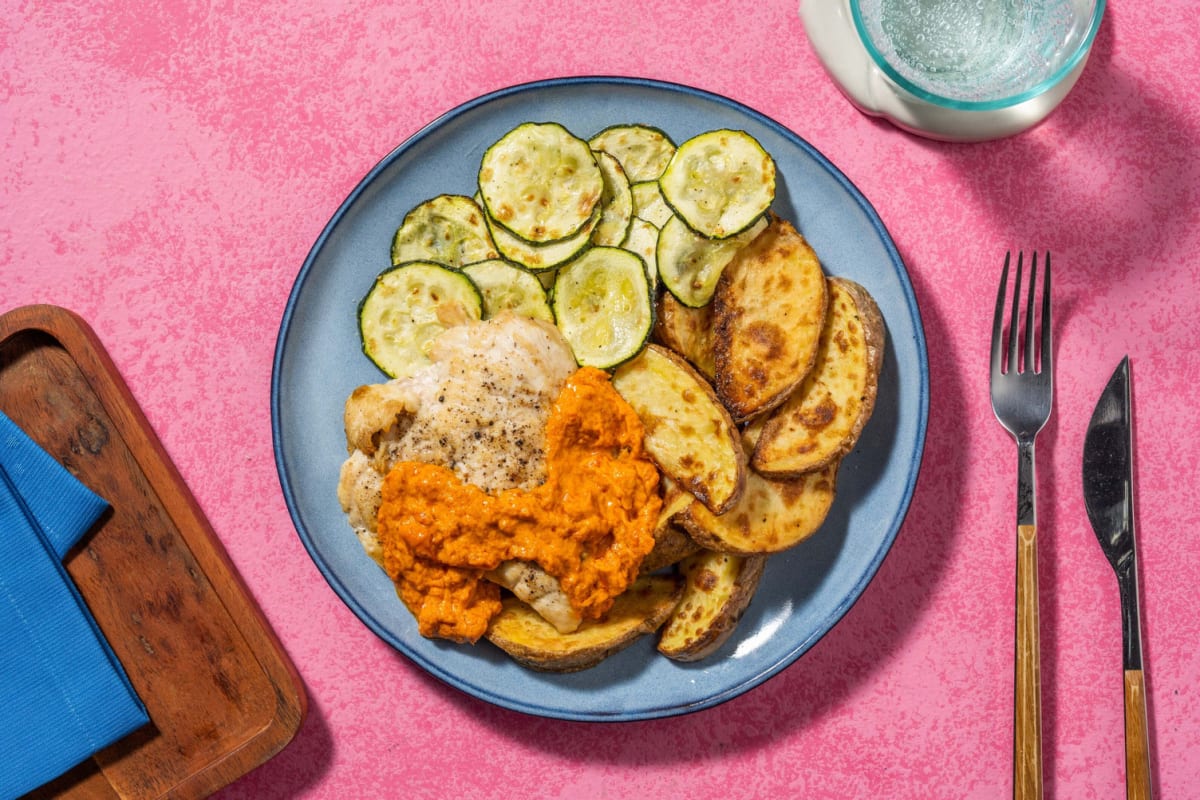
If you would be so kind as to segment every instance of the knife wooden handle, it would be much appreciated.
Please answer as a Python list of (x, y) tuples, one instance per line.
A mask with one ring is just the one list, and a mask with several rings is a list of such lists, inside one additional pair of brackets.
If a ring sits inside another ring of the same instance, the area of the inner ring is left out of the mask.
[(1152, 795), (1151, 788), (1148, 732), (1144, 674), (1142, 670), (1125, 670), (1124, 675), (1124, 704), (1127, 800), (1149, 800)]
[(1016, 634), (1014, 758), (1014, 800), (1040, 800), (1043, 794), (1042, 777), (1040, 656), (1040, 627), (1036, 525), (1018, 525), (1016, 566)]

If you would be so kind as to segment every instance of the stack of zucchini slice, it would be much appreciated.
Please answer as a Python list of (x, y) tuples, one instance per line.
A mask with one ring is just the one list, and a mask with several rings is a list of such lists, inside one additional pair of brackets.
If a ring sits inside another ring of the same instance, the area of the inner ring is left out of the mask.
[(391, 266), (378, 275), (359, 307), (358, 320), (364, 353), (389, 377), (408, 376), (428, 363), (429, 344), (447, 327), (509, 311), (556, 324), (574, 351), (578, 364), (611, 370), (640, 353), (652, 335), (659, 284), (686, 307), (707, 305), (725, 263), (762, 229), (775, 192), (775, 164), (755, 139), (742, 131), (710, 130), (676, 145), (665, 132), (645, 124), (610, 126), (585, 141), (557, 123), (527, 122), (506, 133), (482, 155), (475, 195), (447, 193), (422, 202), (407, 213), (392, 239)]

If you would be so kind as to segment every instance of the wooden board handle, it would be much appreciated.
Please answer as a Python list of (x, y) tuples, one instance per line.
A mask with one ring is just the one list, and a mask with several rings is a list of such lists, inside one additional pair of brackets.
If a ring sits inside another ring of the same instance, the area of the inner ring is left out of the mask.
[(1150, 771), (1149, 743), (1146, 706), (1146, 694), (1143, 670), (1125, 670), (1124, 675), (1124, 703), (1127, 799), (1132, 800), (1148, 800), (1152, 797)]
[(1015, 729), (1014, 734), (1014, 800), (1040, 800), (1043, 795), (1041, 727), (1040, 634), (1036, 525), (1019, 525), (1018, 530), (1018, 547), (1016, 569)]

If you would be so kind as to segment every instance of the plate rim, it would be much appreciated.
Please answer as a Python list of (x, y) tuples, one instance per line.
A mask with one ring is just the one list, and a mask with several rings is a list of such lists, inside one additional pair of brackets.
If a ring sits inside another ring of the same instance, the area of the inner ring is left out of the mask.
[[(757, 687), (795, 662), (843, 619), (876, 576), (908, 514), (923, 459), (927, 432), (930, 386), (928, 354), (922, 317), (908, 270), (878, 212), (854, 183), (833, 163), (805, 139), (771, 117), (727, 96), (680, 83), (648, 78), (599, 75), (585, 75), (534, 80), (501, 88), (465, 101), (427, 122), (381, 158), (356, 184), (323, 227), (296, 275), (282, 314), (273, 355), (270, 394), (272, 442), (277, 477), (291, 521), (310, 558), (338, 597), (377, 637), (432, 676), (450, 686), (476, 698), (507, 709), (546, 718), (591, 722), (618, 722), (657, 719), (687, 714), (722, 704)], [(403, 154), (452, 120), (479, 107), (514, 95), (541, 90), (583, 85), (632, 87), (681, 94), (725, 106), (773, 130), (818, 163), (859, 206), (887, 252), (914, 328), (912, 340), (918, 355), (917, 419), (912, 453), (901, 503), (866, 569), (839, 603), (826, 614), (812, 633), (789, 648), (785, 655), (721, 691), (690, 702), (632, 710), (615, 709), (611, 714), (549, 706), (502, 696), (455, 673), (405, 646), (357, 599), (318, 554), (319, 548), (302, 520), (285, 461), (280, 426), (281, 411), (280, 388), (287, 337), (302, 290), (328, 239), (362, 194)]]

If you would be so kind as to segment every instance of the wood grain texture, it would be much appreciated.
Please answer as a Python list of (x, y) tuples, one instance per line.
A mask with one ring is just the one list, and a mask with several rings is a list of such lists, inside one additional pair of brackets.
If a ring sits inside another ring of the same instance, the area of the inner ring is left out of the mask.
[(34, 797), (188, 798), (206, 796), (264, 762), (290, 742), (306, 712), (306, 698), (298, 675), (232, 566), (209, 525), (89, 326), (71, 312), (54, 306), (26, 306), (0, 316), (0, 408), (75, 475), (113, 506), (67, 555), (65, 565), (150, 713), (151, 724), (95, 755), (92, 759), (34, 793)]
[(1018, 525), (1016, 575), (1015, 726), (1014, 735), (1014, 799), (1019, 800), (1034, 800), (1043, 797), (1043, 768), (1041, 712), (1040, 651), (1040, 621), (1038, 587), (1037, 544), (1036, 525)]
[(1126, 776), (1127, 798), (1131, 800), (1149, 800), (1152, 796), (1149, 738), (1147, 719), (1145, 678), (1143, 670), (1125, 670), (1124, 675), (1125, 751), (1126, 757)]

